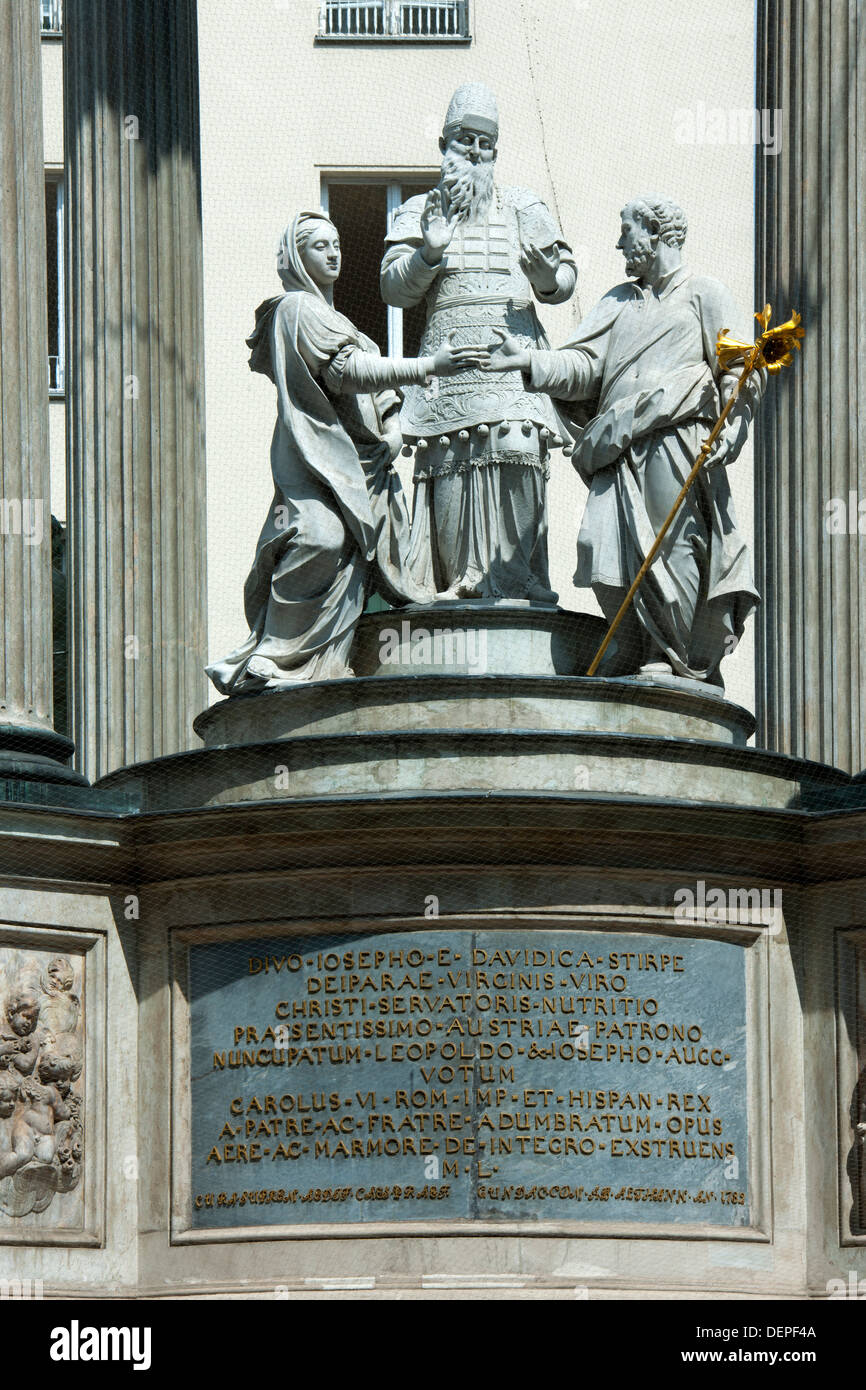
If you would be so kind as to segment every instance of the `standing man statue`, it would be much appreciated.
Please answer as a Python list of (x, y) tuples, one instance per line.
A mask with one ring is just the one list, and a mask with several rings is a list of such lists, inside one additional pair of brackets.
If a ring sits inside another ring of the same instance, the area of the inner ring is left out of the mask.
[[(548, 570), (546, 486), (551, 445), (561, 444), (561, 423), (548, 395), (527, 389), (520, 373), (507, 367), (490, 376), (474, 370), (427, 388), (408, 387), (401, 419), (404, 438), (417, 444), (411, 565), (446, 598), (527, 599), (554, 605)], [(426, 196), (413, 197), (398, 210), (388, 237), (381, 272), (382, 296), (388, 304), (405, 308), (427, 301), (427, 321), (420, 351), (432, 355), (451, 333), (457, 347), (490, 341), (491, 330), (503, 329), (523, 346), (548, 346), (531, 298), (553, 305), (570, 299), (578, 276), (573, 257), (546, 205), (522, 187), (498, 187), (494, 181), (499, 119), (494, 93), (481, 84), (466, 84), (455, 92), (446, 116), (440, 148), (443, 154), (440, 184)]]
[[(715, 279), (691, 273), (681, 261), (687, 226), (685, 214), (669, 199), (653, 196), (636, 199), (623, 210), (619, 242), (630, 280), (607, 293), (560, 352), (529, 351), (509, 337), (490, 354), (489, 369), (499, 371), (508, 363), (523, 370), (528, 389), (547, 391), (557, 400), (584, 403), (583, 420), (587, 420), (572, 459), (590, 491), (578, 538), (577, 587), (591, 587), (610, 624), (671, 509), (706, 436), (735, 387), (739, 372), (721, 372), (716, 353), (718, 333), (729, 330), (751, 340), (728, 290)], [(734, 648), (757, 601), (747, 546), (737, 527), (725, 466), (737, 458), (767, 378), (756, 372), (737, 401), (706, 466), (699, 473), (619, 629), (602, 674), (676, 675), (722, 685), (719, 662)]]

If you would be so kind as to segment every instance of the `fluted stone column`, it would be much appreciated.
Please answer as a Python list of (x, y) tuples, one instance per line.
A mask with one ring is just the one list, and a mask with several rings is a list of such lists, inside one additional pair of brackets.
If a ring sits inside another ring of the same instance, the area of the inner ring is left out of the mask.
[(171, 753), (193, 745), (192, 718), (205, 705), (206, 609), (202, 287), (196, 0), (77, 0), (66, 8), (64, 45), (70, 345), (68, 411), (69, 563), (73, 618), (71, 665), (75, 703), (74, 727), (81, 768), (94, 780), (123, 764)]
[(866, 470), (866, 383), (862, 355), (863, 324), (866, 320), (866, 252), (863, 245), (866, 204), (866, 9), (860, 0), (760, 0), (758, 28), (758, 106), (780, 110), (781, 154), (765, 157), (758, 146), (757, 288), (759, 302), (772, 301), (776, 323), (795, 307), (802, 313), (807, 335), (795, 367), (770, 384), (757, 433), (756, 474), (757, 581), (764, 601), (758, 617), (758, 743), (857, 772), (866, 766), (866, 652), (860, 635), (866, 630), (866, 534)]
[(52, 589), (49, 472), (48, 370), (45, 202), (43, 162), (41, 57), (38, 6), (34, 0), (4, 0), (0, 8), (0, 603), (4, 636), (0, 645), (0, 778), (81, 781), (63, 762), (72, 752), (72, 744), (52, 730)]

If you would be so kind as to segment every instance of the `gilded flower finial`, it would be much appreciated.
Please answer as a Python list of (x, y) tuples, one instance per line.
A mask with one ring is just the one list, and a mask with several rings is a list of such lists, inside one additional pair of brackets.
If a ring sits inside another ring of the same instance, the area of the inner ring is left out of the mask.
[(732, 337), (726, 328), (719, 334), (717, 342), (717, 356), (722, 370), (728, 370), (734, 365), (742, 362), (748, 370), (765, 369), (771, 373), (777, 373), (793, 361), (793, 350), (800, 351), (800, 340), (804, 335), (800, 314), (794, 311), (788, 321), (774, 328), (769, 327), (773, 309), (768, 303), (762, 311), (756, 312), (755, 316), (763, 330), (754, 343), (747, 343)]

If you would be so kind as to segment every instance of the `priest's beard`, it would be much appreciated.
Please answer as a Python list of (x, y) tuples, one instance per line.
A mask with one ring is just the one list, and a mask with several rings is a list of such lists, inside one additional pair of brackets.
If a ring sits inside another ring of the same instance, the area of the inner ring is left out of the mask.
[(494, 189), (494, 164), (480, 162), (474, 165), (465, 156), (454, 150), (447, 150), (443, 156), (440, 185), (444, 195), (445, 212), (450, 216), (456, 214), (460, 222), (472, 222), (482, 219), (486, 214), (492, 202)]

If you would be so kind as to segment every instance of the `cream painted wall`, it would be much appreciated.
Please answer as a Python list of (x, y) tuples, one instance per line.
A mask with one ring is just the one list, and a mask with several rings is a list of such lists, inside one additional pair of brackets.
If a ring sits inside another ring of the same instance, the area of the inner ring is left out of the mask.
[(63, 131), (63, 46), (61, 40), (44, 38), (41, 42), (43, 96), (43, 124), (44, 162), (48, 165), (62, 165), (64, 154)]
[(65, 522), (67, 517), (66, 496), (66, 415), (65, 400), (61, 397), (51, 397), (49, 403), (49, 445), (50, 467), (50, 499), (51, 513), (59, 520)]
[[(580, 302), (585, 310), (624, 276), (617, 242), (619, 209), (636, 193), (661, 191), (679, 200), (689, 215), (688, 258), (693, 267), (726, 280), (747, 317), (753, 311), (753, 145), (677, 143), (677, 109), (753, 108), (754, 20), (752, 0), (731, 0), (723, 7), (697, 0), (474, 0), (472, 46), (315, 46), (318, 5), (307, 0), (199, 0), (204, 218), (210, 653), (221, 657), (245, 634), (241, 591), (272, 492), (267, 453), (274, 420), (273, 388), (265, 378), (248, 373), (245, 343), (258, 302), (279, 290), (274, 261), (276, 241), (290, 217), (302, 206), (318, 203), (322, 170), (420, 171), (438, 167), (437, 139), (450, 93), (463, 80), (482, 79), (496, 89), (502, 114), (498, 180), (530, 186), (551, 203), (578, 254)], [(592, 594), (572, 587), (575, 544), (585, 493), (570, 463), (557, 454), (550, 492), (552, 574), (563, 608), (595, 608)], [(753, 707), (752, 632), (725, 666), (729, 696)], [(751, 538), (752, 453), (741, 457), (732, 474), (740, 523)], [(564, 341), (575, 322), (574, 304), (541, 312), (553, 344)], [(411, 460), (403, 476), (410, 486)]]

